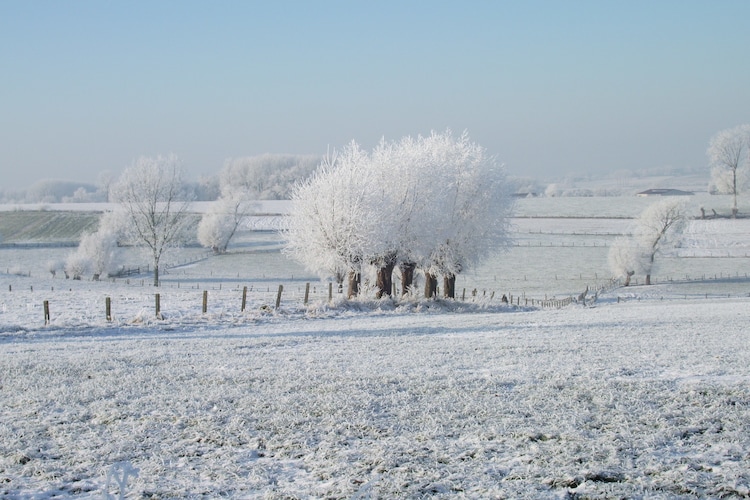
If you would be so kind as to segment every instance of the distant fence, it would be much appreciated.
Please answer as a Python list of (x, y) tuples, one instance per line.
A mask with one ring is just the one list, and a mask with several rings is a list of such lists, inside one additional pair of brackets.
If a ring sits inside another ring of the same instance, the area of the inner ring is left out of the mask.
[(80, 243), (76, 241), (62, 241), (58, 242), (34, 242), (0, 243), (0, 249), (16, 249), (39, 248), (64, 248), (77, 247)]
[[(691, 276), (686, 274), (682, 277), (666, 276), (668, 277), (651, 276), (651, 285), (673, 283), (695, 283), (715, 281), (740, 282), (746, 281), (750, 279), (750, 275), (747, 273), (740, 274), (739, 272), (731, 273), (721, 273), (707, 274), (703, 274), (699, 276)], [(634, 286), (640, 285), (638, 277), (634, 277), (631, 281), (630, 284)]]
[[(151, 268), (149, 264), (143, 266), (127, 267), (123, 266), (109, 277), (113, 278), (118, 278), (129, 277), (142, 274), (147, 274), (151, 272)], [(168, 274), (169, 270), (182, 266), (196, 263), (206, 259), (213, 253), (209, 251), (190, 258), (180, 259), (167, 263), (163, 267), (164, 272)]]

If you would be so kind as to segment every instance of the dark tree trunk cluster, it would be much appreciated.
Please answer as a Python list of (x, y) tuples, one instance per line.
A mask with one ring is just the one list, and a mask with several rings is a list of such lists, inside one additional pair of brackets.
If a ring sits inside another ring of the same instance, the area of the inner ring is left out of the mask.
[[(380, 265), (376, 271), (376, 284), (377, 290), (376, 295), (378, 299), (386, 296), (390, 296), (394, 293), (393, 282), (393, 274), (396, 267), (396, 259), (390, 259), (387, 263)], [(414, 277), (416, 269), (416, 263), (407, 262), (398, 264), (401, 280), (401, 295), (408, 295), (414, 286)], [(347, 298), (353, 298), (359, 294), (361, 287), (361, 274), (357, 271), (350, 271), (347, 276), (348, 284)], [(431, 273), (425, 272), (424, 298), (436, 298), (438, 291), (438, 276)], [(456, 274), (445, 274), (443, 278), (443, 297), (448, 298), (455, 298), (455, 292)]]

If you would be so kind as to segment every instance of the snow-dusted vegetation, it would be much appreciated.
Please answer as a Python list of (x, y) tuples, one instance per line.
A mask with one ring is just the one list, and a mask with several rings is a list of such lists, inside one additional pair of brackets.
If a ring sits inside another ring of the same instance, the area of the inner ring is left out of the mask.
[(406, 137), (394, 142), (382, 141), (370, 154), (354, 142), (334, 153), (308, 181), (299, 185), (292, 197), (292, 207), (284, 233), (289, 253), (313, 272), (342, 281), (348, 275), (348, 296), (357, 295), (361, 278), (366, 266), (375, 266), (378, 295), (391, 295), (393, 269), (399, 269), (403, 295), (412, 289), (415, 270), (421, 271), (425, 278), (425, 298), (436, 295), (438, 276), (443, 276), (444, 296), (454, 298), (456, 276), (492, 253), (498, 253), (508, 245), (508, 219), (512, 205), (509, 185), (503, 168), (479, 145), (471, 141), (465, 132), (456, 138), (448, 131), (415, 138)]
[[(595, 301), (554, 309), (502, 303), (501, 293), (520, 298), (566, 297), (609, 281), (607, 254), (614, 239), (631, 235), (633, 218), (654, 201), (624, 199), (563, 200), (554, 209), (548, 200), (523, 200), (510, 226), (515, 246), (459, 276), (456, 288), (469, 290), (465, 300), (375, 299), (372, 290), (355, 300), (344, 300), (335, 288), (329, 302), (327, 285), (281, 254), (278, 235), (242, 229), (226, 255), (215, 255), (196, 247), (174, 253), (155, 289), (147, 272), (109, 280), (67, 280), (48, 271), (70, 248), (0, 248), (6, 267), (0, 270), (0, 496), (30, 498), (117, 495), (114, 476), (130, 467), (138, 472), (127, 479), (127, 497), (360, 498), (565, 498), (726, 498), (750, 496), (750, 357), (748, 353), (750, 221), (746, 219), (689, 220), (679, 245), (658, 257), (652, 286), (633, 285), (599, 293)], [(612, 214), (594, 218), (550, 217), (568, 212)], [(142, 254), (122, 248), (124, 261), (137, 265)], [(155, 319), (154, 293), (160, 293), (162, 319)], [(112, 318), (105, 318), (105, 297), (111, 298)], [(278, 310), (274, 304), (280, 283), (284, 290)], [(246, 309), (240, 311), (244, 286), (248, 288)], [(50, 320), (45, 324), (43, 301), (49, 302)], [(311, 282), (308, 304), (303, 304), (306, 282)], [(201, 312), (204, 289), (208, 299), (207, 313)]]

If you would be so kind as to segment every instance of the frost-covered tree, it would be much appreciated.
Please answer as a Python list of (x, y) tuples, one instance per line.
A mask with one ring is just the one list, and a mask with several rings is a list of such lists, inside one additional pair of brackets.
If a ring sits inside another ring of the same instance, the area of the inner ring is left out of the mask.
[(174, 155), (151, 157), (141, 157), (131, 166), (124, 171), (113, 189), (114, 198), (122, 206), (127, 224), (127, 232), (134, 241), (146, 247), (152, 260), (154, 271), (154, 286), (159, 286), (159, 268), (161, 260), (167, 250), (181, 241), (186, 227), (186, 214), (189, 204), (183, 190), (182, 172), (178, 158)]
[(49, 271), (51, 275), (54, 279), (58, 271), (65, 269), (65, 261), (58, 259), (52, 259), (46, 262), (48, 263), (46, 265), (48, 273)]
[(100, 172), (97, 176), (97, 183), (98, 192), (103, 201), (108, 202), (110, 201), (110, 193), (111, 187), (115, 180), (115, 175), (111, 170), (107, 170)]
[(70, 278), (75, 280), (79, 280), (88, 272), (91, 267), (91, 261), (82, 253), (77, 251), (73, 251), (66, 257), (64, 268), (66, 278)]
[(631, 282), (632, 276), (643, 271), (643, 266), (645, 253), (634, 238), (628, 237), (618, 237), (613, 243), (608, 252), (608, 262), (615, 278), (623, 279), (623, 286), (629, 286)]
[(219, 199), (213, 203), (201, 220), (197, 229), (198, 242), (205, 247), (212, 249), (215, 254), (221, 254), (225, 253), (230, 242), (243, 220), (253, 212), (254, 204), (250, 202), (246, 191), (239, 189), (226, 189)]
[[(110, 275), (116, 270), (119, 245), (123, 227), (121, 213), (115, 212), (105, 212), (100, 219), (97, 231), (83, 235), (76, 250), (69, 255), (64, 266), (67, 275), (79, 280), (84, 273), (91, 272), (96, 279)], [(52, 267), (49, 271), (54, 274)]]
[(372, 207), (371, 214), (365, 221), (368, 225), (368, 235), (365, 253), (368, 261), (375, 266), (378, 297), (391, 294), (393, 272), (397, 265), (401, 274), (402, 295), (411, 289), (418, 262), (424, 262), (431, 251), (433, 244), (430, 218), (436, 215), (431, 205), (435, 183), (429, 181), (435, 175), (424, 138), (405, 137), (395, 143), (381, 140), (370, 156), (370, 168), (373, 174), (372, 187), (368, 192), (367, 205)]
[(286, 251), (314, 272), (335, 276), (340, 283), (346, 275), (349, 279), (349, 296), (358, 295), (362, 269), (367, 230), (365, 224), (372, 208), (366, 204), (366, 195), (371, 188), (372, 171), (369, 167), (369, 155), (353, 142), (340, 150), (334, 152), (325, 159), (313, 176), (296, 186), (292, 196), (292, 212), (287, 219), (287, 226), (284, 231), (287, 241)]
[(668, 198), (649, 206), (641, 213), (636, 222), (634, 236), (637, 247), (641, 248), (644, 256), (642, 260), (643, 270), (646, 276), (646, 285), (651, 285), (651, 277), (656, 255), (665, 249), (676, 244), (685, 226), (686, 218), (684, 204), (680, 199)]
[(733, 195), (732, 213), (735, 218), (738, 212), (737, 197), (743, 186), (743, 179), (747, 177), (746, 172), (750, 165), (750, 123), (732, 128), (720, 131), (711, 138), (707, 152), (712, 169), (712, 181), (719, 192)]
[(444, 296), (455, 297), (455, 276), (485, 258), (488, 254), (505, 249), (509, 242), (507, 223), (512, 207), (512, 198), (504, 169), (480, 146), (470, 140), (466, 132), (456, 138), (448, 131), (442, 134), (435, 133), (424, 139), (425, 147), (431, 154), (431, 170), (435, 173), (431, 182), (434, 187), (431, 200), (435, 213), (430, 225), (433, 241), (429, 258), (421, 264), (427, 276), (425, 296), (434, 295), (435, 276), (439, 274), (444, 277)]
[(116, 259), (116, 253), (118, 248), (116, 234), (108, 231), (99, 231), (87, 234), (82, 237), (77, 252), (82, 260), (88, 261), (89, 270), (93, 273), (95, 280), (102, 276), (108, 276), (115, 269)]
[(227, 160), (219, 176), (220, 187), (223, 193), (227, 188), (243, 190), (247, 192), (250, 199), (260, 200), (265, 199), (288, 199), (291, 195), (295, 183), (301, 182), (308, 178), (316, 169), (321, 161), (321, 157), (316, 155), (301, 155), (266, 154), (257, 156), (238, 158)]
[(219, 178), (217, 174), (212, 176), (200, 176), (195, 182), (187, 182), (185, 185), (186, 192), (191, 200), (196, 201), (215, 201), (220, 197), (221, 193), (219, 185)]

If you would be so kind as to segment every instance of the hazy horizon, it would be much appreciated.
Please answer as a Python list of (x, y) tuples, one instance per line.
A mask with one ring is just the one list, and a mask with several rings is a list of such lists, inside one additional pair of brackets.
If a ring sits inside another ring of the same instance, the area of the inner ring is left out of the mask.
[(0, 113), (0, 189), (26, 188), (41, 179), (94, 180), (100, 171), (120, 172), (140, 156), (173, 153), (181, 158), (191, 179), (218, 173), (226, 159), (267, 153), (320, 154), (354, 140), (370, 149), (377, 141), (450, 129), (468, 134), (506, 165), (509, 175), (551, 179), (570, 173), (601, 173), (671, 167), (694, 170), (708, 164), (704, 152), (714, 132), (748, 122), (750, 70), (743, 62), (750, 35), (745, 25), (750, 13), (750, 2), (732, 0), (716, 3), (695, 1), (461, 2), (381, 2), (374, 4), (343, 2), (153, 2), (103, 3), (90, 0), (77, 2), (6, 2), (0, 5), (0, 51), (6, 75)]

